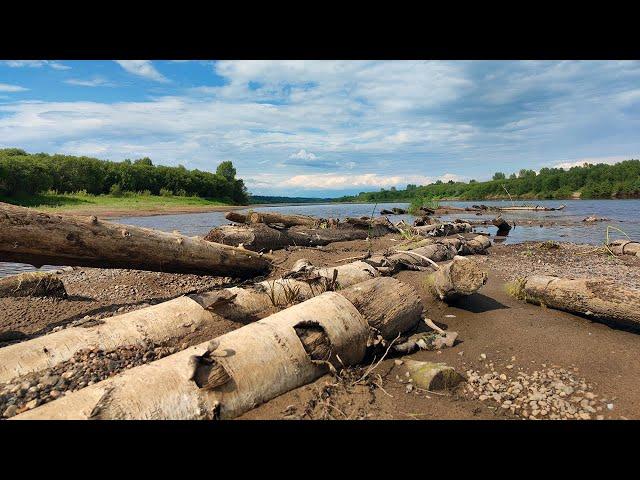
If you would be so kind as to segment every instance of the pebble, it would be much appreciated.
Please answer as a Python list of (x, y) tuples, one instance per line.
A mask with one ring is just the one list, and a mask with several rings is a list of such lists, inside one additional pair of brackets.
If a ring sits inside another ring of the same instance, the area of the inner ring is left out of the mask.
[[(484, 364), (487, 373), (471, 370), (466, 370), (468, 382), (464, 390), (466, 394), (483, 402), (495, 402), (500, 409), (508, 414), (514, 414), (526, 419), (588, 419), (603, 408), (597, 402), (604, 404), (604, 400), (595, 400), (598, 396), (590, 390), (593, 386), (584, 380), (576, 378), (573, 372), (555, 365), (545, 369), (528, 372), (522, 369), (511, 373), (514, 377), (499, 372), (490, 365)], [(488, 408), (495, 410), (489, 403)], [(575, 391), (580, 394), (572, 395)]]

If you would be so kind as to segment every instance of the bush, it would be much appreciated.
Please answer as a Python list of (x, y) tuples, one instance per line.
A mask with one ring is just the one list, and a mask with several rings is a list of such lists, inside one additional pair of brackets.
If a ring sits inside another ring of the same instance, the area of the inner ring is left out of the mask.
[(173, 191), (165, 188), (161, 188), (159, 194), (164, 197), (169, 197), (173, 196)]
[(113, 184), (110, 189), (109, 194), (114, 197), (122, 197), (123, 193), (122, 189), (120, 185), (121, 184)]

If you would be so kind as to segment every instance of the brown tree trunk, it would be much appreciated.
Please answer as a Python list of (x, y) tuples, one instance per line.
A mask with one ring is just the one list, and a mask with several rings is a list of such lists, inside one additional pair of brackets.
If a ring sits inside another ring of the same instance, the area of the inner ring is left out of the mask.
[(535, 275), (525, 279), (521, 293), (527, 301), (570, 312), (585, 315), (591, 318), (602, 320), (625, 327), (640, 328), (640, 290), (621, 285), (607, 279), (595, 278), (572, 279), (541, 275)]
[(45, 264), (87, 266), (105, 268), (124, 268), (167, 272), (249, 277), (267, 272), (271, 265), (267, 258), (256, 253), (181, 235), (98, 220), (95, 216), (86, 217), (49, 214), (26, 208), (0, 203), (0, 260), (28, 263), (37, 266)]
[(370, 233), (372, 237), (381, 236), (391, 231), (382, 225), (374, 225), (370, 230), (350, 227), (346, 225), (335, 228), (318, 228), (292, 227), (288, 229), (276, 229), (260, 223), (249, 225), (225, 225), (212, 229), (203, 239), (227, 245), (241, 246), (246, 249), (258, 252), (282, 249), (288, 246), (323, 246), (335, 242), (355, 240), (363, 240), (369, 237)]
[(242, 224), (249, 223), (248, 220), (247, 215), (232, 211), (225, 213), (225, 218), (233, 222)]
[(260, 223), (269, 224), (281, 224), (286, 227), (297, 226), (315, 227), (322, 220), (313, 217), (300, 215), (289, 215), (267, 212), (254, 212), (249, 215), (249, 223), (256, 224)]

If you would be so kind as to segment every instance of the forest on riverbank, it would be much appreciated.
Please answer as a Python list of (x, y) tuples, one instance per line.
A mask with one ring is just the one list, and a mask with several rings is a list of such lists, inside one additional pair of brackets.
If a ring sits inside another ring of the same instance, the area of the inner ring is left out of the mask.
[(0, 149), (0, 198), (15, 203), (26, 204), (51, 200), (64, 203), (68, 198), (101, 196), (103, 202), (110, 198), (135, 197), (195, 197), (230, 204), (247, 204), (248, 193), (243, 181), (236, 178), (236, 170), (230, 161), (220, 162), (215, 173), (198, 170), (188, 170), (184, 166), (172, 167), (154, 164), (149, 158), (116, 162), (87, 157), (42, 153), (30, 154), (18, 148)]
[(375, 192), (362, 192), (355, 196), (346, 196), (336, 200), (344, 202), (382, 202), (419, 199), (430, 200), (444, 199), (457, 200), (480, 200), (509, 198), (532, 199), (564, 199), (575, 198), (592, 199), (615, 198), (640, 198), (640, 160), (628, 160), (611, 165), (607, 164), (586, 164), (565, 170), (561, 168), (542, 168), (539, 172), (523, 169), (508, 176), (502, 172), (496, 172), (491, 181), (479, 182), (472, 180), (468, 182), (440, 181), (425, 186), (409, 185), (403, 191), (393, 187)]

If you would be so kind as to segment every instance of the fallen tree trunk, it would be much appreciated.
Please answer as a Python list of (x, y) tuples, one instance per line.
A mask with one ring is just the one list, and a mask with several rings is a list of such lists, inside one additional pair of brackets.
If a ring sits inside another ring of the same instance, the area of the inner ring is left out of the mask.
[(181, 235), (98, 220), (95, 216), (87, 217), (48, 214), (27, 208), (0, 203), (0, 258), (4, 261), (28, 263), (37, 266), (49, 264), (77, 265), (104, 268), (121, 268), (180, 273), (250, 277), (267, 272), (271, 265), (267, 258), (256, 253)]
[[(361, 311), (344, 296), (336, 292), (327, 292), (319, 296), (219, 337), (212, 343), (207, 342), (149, 364), (134, 368), (116, 376), (19, 415), (13, 419), (196, 419), (233, 418), (283, 393), (311, 382), (323, 375), (331, 368), (338, 369), (361, 362), (364, 358), (370, 333), (366, 311)], [(404, 324), (406, 307), (389, 304), (384, 324), (393, 325), (396, 321), (393, 316), (398, 314)], [(382, 289), (380, 297), (386, 297), (402, 284), (394, 279), (373, 279), (368, 282), (384, 282), (389, 286)], [(417, 300), (414, 293), (399, 300), (410, 308)], [(414, 324), (419, 321), (419, 316), (414, 319)]]
[(232, 211), (225, 213), (225, 218), (233, 222), (242, 224), (249, 223), (249, 221), (247, 217), (247, 215)]
[(60, 298), (65, 298), (67, 295), (64, 285), (55, 272), (29, 272), (0, 278), (0, 297), (23, 297), (32, 296), (41, 297), (48, 296)]
[(346, 225), (336, 228), (314, 228), (296, 227), (280, 230), (259, 223), (250, 225), (226, 225), (214, 228), (204, 237), (205, 240), (226, 245), (241, 246), (246, 249), (257, 252), (282, 249), (291, 246), (306, 246), (311, 247), (328, 245), (335, 242), (355, 240), (364, 240), (370, 236), (375, 237), (385, 235), (391, 231), (382, 225), (375, 225), (369, 230), (358, 228), (350, 228)]
[(248, 215), (249, 223), (256, 224), (260, 223), (267, 224), (281, 224), (286, 227), (297, 226), (304, 226), (312, 228), (317, 226), (322, 220), (320, 219), (309, 216), (297, 215), (289, 215), (267, 212), (254, 212)]
[(470, 224), (465, 222), (460, 223), (439, 223), (428, 225), (418, 226), (412, 227), (412, 232), (419, 235), (426, 236), (446, 236), (454, 234), (471, 232), (472, 228)]
[[(75, 353), (85, 349), (97, 348), (106, 352), (128, 345), (142, 345), (146, 342), (161, 344), (176, 343), (188, 335), (206, 336), (220, 321), (220, 317), (232, 320), (253, 321), (258, 314), (285, 305), (288, 297), (291, 302), (304, 300), (321, 293), (328, 288), (344, 288), (378, 276), (378, 272), (368, 264), (359, 261), (333, 268), (317, 268), (300, 260), (291, 273), (299, 273), (304, 270), (305, 281), (288, 278), (262, 282), (252, 287), (234, 287), (181, 297), (153, 306), (109, 318), (99, 325), (88, 327), (72, 327), (0, 349), (0, 384), (34, 372), (42, 372), (72, 358)], [(289, 298), (286, 292), (296, 292), (295, 296)]]
[(625, 240), (617, 240), (608, 244), (609, 249), (616, 255), (623, 255), (625, 254), (630, 255), (634, 255), (640, 257), (640, 242), (637, 242)]
[(527, 277), (521, 286), (521, 291), (519, 295), (531, 303), (541, 304), (545, 306), (583, 315), (626, 327), (640, 328), (640, 290), (621, 285), (606, 279), (599, 278), (573, 279), (541, 275)]
[(470, 295), (476, 292), (487, 282), (487, 272), (481, 269), (477, 263), (467, 257), (459, 256), (455, 256), (452, 261), (444, 265), (440, 265), (440, 268), (433, 273), (433, 286), (436, 293), (439, 298), (444, 301), (452, 300), (458, 297)]
[(310, 265), (305, 259), (297, 262), (290, 274), (279, 279), (260, 282), (251, 287), (234, 287), (222, 290), (210, 292), (194, 296), (204, 307), (221, 316), (232, 320), (253, 321), (258, 314), (277, 308), (287, 307), (294, 303), (316, 296), (327, 290), (343, 289), (366, 280), (379, 276), (377, 270), (370, 265), (362, 261), (358, 261), (335, 267), (318, 268)]

